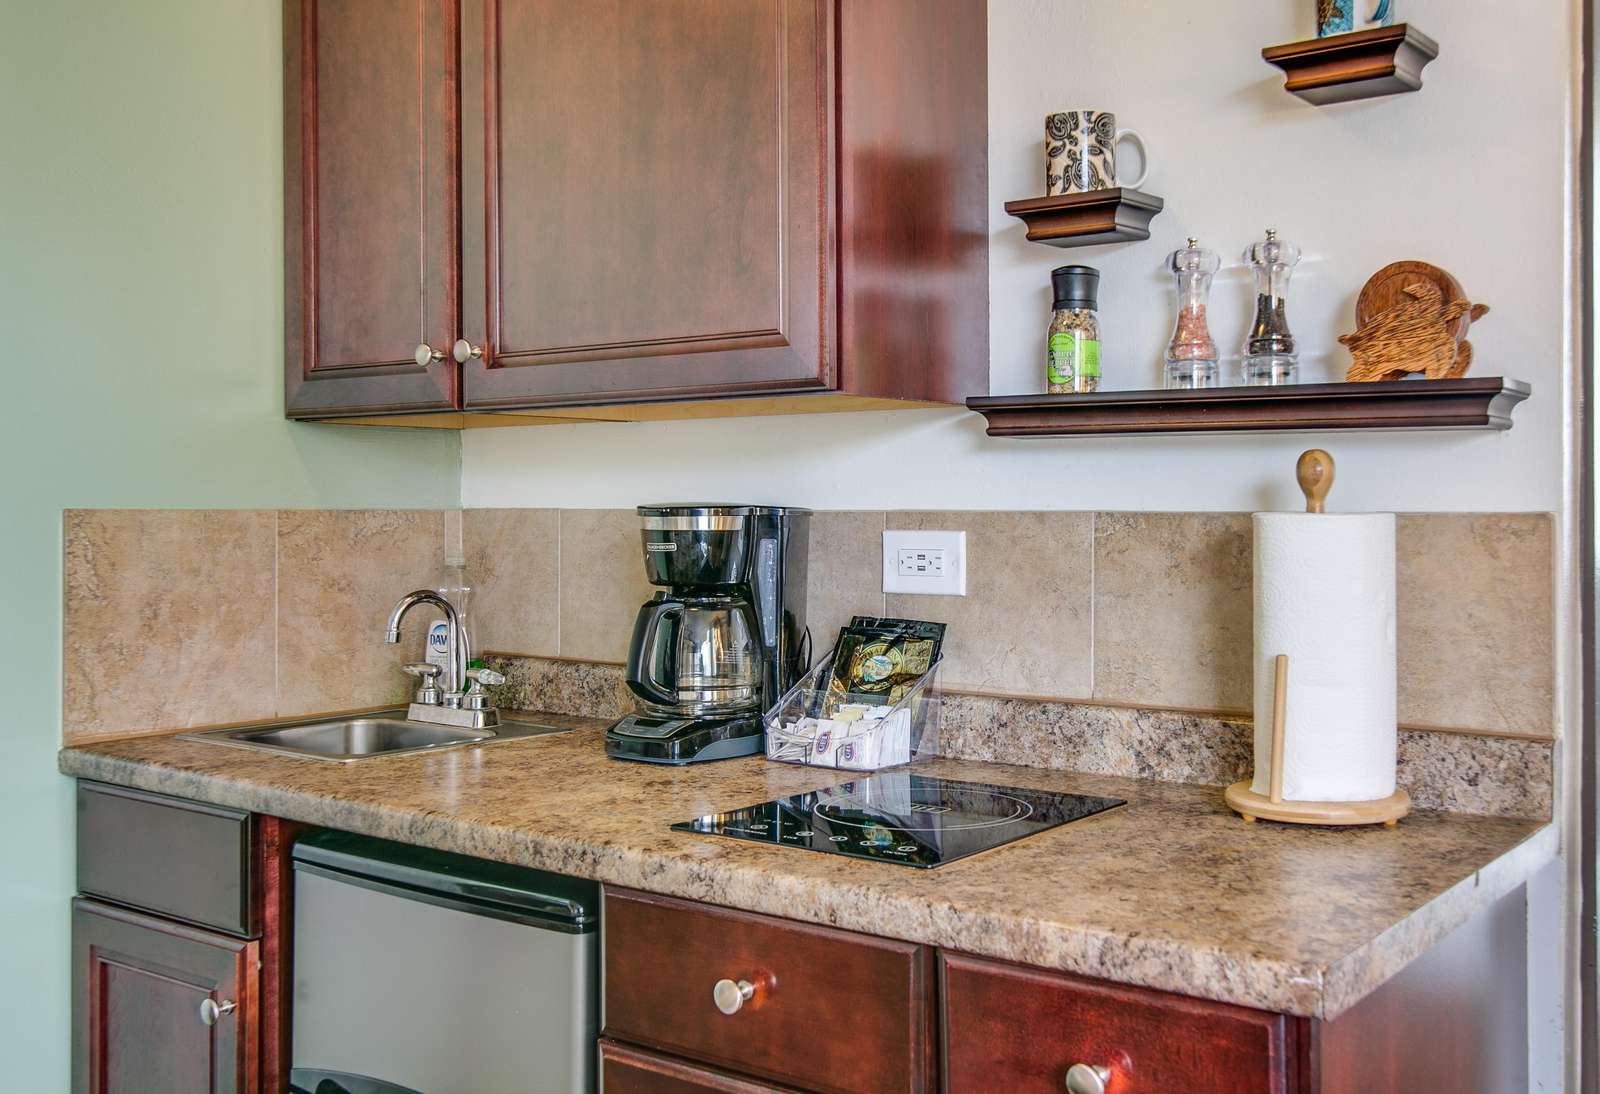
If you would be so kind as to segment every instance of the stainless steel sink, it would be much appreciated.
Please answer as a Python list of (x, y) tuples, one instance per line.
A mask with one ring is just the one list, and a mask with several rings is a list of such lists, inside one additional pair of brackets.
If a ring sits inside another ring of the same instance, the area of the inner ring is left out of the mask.
[(393, 756), (565, 732), (561, 727), (526, 722), (506, 721), (491, 729), (476, 730), (406, 720), (393, 710), (344, 718), (214, 730), (180, 734), (180, 738), (342, 763), (377, 756)]

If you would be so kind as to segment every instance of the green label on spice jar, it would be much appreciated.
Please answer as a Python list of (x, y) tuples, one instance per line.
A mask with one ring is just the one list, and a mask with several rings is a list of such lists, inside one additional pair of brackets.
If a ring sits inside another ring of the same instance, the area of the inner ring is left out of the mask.
[(1047, 369), (1049, 382), (1056, 385), (1073, 383), (1075, 376), (1098, 379), (1100, 375), (1100, 343), (1096, 340), (1080, 339), (1070, 332), (1051, 334), (1048, 341), (1048, 356)]

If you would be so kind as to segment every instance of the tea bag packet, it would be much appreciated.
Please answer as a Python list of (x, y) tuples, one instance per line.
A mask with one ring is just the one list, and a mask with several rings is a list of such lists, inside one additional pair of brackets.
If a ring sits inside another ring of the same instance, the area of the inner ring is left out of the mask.
[(944, 623), (857, 616), (841, 632), (835, 649), (833, 667), (823, 713), (829, 717), (847, 705), (859, 705), (865, 708), (893, 707), (938, 660), (945, 629)]

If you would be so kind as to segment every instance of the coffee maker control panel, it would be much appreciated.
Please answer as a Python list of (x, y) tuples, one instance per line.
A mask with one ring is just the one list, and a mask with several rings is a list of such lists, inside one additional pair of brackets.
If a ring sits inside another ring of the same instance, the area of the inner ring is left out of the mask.
[(634, 715), (627, 723), (625, 727), (617, 730), (628, 736), (642, 738), (666, 738), (681, 730), (688, 728), (694, 723), (690, 720), (682, 719), (657, 719), (642, 715)]

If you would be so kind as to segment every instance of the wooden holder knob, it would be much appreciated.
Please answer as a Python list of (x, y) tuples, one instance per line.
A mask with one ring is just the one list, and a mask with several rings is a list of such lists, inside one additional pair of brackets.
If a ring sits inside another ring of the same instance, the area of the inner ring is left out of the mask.
[(1306, 498), (1306, 513), (1320, 514), (1325, 512), (1325, 502), (1333, 484), (1335, 472), (1334, 460), (1326, 450), (1313, 449), (1302, 453), (1297, 464), (1297, 481)]

